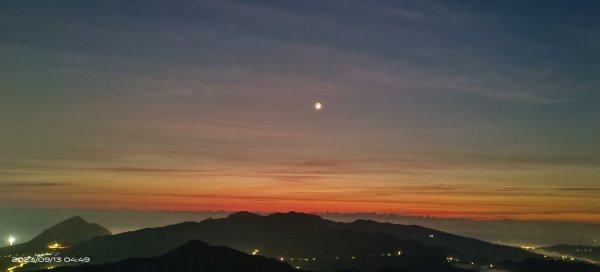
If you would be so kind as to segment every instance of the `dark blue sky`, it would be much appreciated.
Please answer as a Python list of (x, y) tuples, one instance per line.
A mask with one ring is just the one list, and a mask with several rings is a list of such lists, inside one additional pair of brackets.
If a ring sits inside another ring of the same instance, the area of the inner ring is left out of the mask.
[[(130, 1), (0, 1), (0, 173), (0, 189), (13, 192), (0, 202), (11, 207), (35, 207), (50, 204), (62, 207), (132, 207), (154, 209), (232, 208), (247, 204), (265, 211), (279, 206), (299, 210), (318, 210), (329, 199), (335, 199), (340, 211), (346, 203), (363, 203), (346, 209), (466, 216), (567, 219), (599, 218), (599, 199), (600, 129), (600, 77), (600, 2), (594, 1)], [(145, 195), (157, 199), (126, 200), (142, 182)], [(92, 194), (87, 200), (64, 200), (63, 195)], [(316, 113), (311, 106), (319, 100), (325, 109)], [(271, 206), (257, 201), (266, 199), (279, 203)], [(203, 193), (194, 198), (184, 193), (191, 191)], [(479, 208), (466, 213), (474, 205)]]

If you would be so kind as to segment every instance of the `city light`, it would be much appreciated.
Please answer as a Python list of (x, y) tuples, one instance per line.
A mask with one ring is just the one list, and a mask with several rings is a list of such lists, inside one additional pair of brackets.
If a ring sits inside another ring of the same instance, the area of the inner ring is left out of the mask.
[(47, 245), (48, 249), (56, 250), (60, 249), (64, 249), (68, 247), (64, 246), (57, 242), (54, 242), (54, 243)]
[(13, 236), (9, 236), (8, 241), (11, 247), (15, 242), (16, 240)]
[(521, 249), (531, 250), (535, 250), (536, 248), (535, 246), (523, 245), (519, 247), (523, 248)]

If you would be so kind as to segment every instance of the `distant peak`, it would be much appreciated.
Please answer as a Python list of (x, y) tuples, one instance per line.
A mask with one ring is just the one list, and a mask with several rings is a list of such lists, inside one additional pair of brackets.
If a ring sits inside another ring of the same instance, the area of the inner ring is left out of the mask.
[(57, 241), (71, 245), (75, 243), (89, 239), (96, 236), (109, 235), (111, 234), (109, 230), (99, 225), (89, 223), (79, 216), (73, 216), (45, 230), (37, 236), (33, 238), (30, 242), (41, 245), (45, 245), (50, 242)]
[[(177, 247), (174, 249), (166, 253), (164, 256), (174, 257), (178, 259), (184, 256), (192, 257), (201, 256), (210, 256), (215, 253), (220, 252), (222, 255), (224, 250), (228, 252), (233, 252), (234, 250), (224, 247), (219, 247), (210, 245), (200, 240), (195, 239)], [(223, 257), (223, 255), (220, 256)]]
[(75, 216), (71, 217), (58, 223), (55, 227), (74, 226), (87, 226), (91, 225), (90, 223), (85, 220), (80, 216)]
[(253, 218), (257, 218), (261, 217), (259, 214), (253, 213), (246, 211), (241, 211), (229, 215), (227, 218), (232, 219), (240, 219)]
[(64, 222), (79, 223), (83, 223), (90, 224), (80, 216), (74, 216), (72, 217), (71, 217), (63, 221)]
[(356, 220), (352, 222), (355, 223), (363, 224), (370, 223), (378, 223), (378, 222), (373, 220), (367, 219), (356, 219)]
[(210, 247), (210, 245), (200, 240), (195, 239), (197, 240), (192, 240), (176, 248), (174, 251), (193, 251)]
[(323, 220), (320, 216), (312, 214), (304, 213), (300, 213), (293, 211), (285, 213), (275, 213), (270, 215), (269, 217), (274, 218), (281, 218), (302, 220), (313, 221), (319, 221)]

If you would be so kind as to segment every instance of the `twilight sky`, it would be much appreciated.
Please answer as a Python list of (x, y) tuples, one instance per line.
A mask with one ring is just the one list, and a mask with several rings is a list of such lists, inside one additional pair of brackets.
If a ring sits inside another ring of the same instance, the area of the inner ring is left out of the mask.
[[(213, 210), (378, 212), (449, 217), (571, 220), (600, 222), (600, 5), (599, 1), (432, 1), (416, 0), (396, 1), (264, 0), (260, 1), (182, 0), (30, 1), (0, 0), (0, 208), (70, 208), (167, 210)], [(323, 103), (323, 111), (313, 110), (316, 101)]]

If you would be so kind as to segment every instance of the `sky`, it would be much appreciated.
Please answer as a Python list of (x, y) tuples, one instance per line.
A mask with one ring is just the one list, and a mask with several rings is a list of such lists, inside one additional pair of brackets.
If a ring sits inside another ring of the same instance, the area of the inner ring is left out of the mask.
[[(190, 211), (223, 210), (331, 212), (370, 212), (454, 218), (579, 221), (600, 223), (600, 77), (600, 4), (596, 1), (433, 1), (417, 0), (395, 1), (268, 0), (254, 1), (197, 0), (101, 1), (4, 1), (0, 1), (0, 207), (7, 209), (113, 209)], [(324, 107), (318, 112), (313, 106), (319, 101)]]

